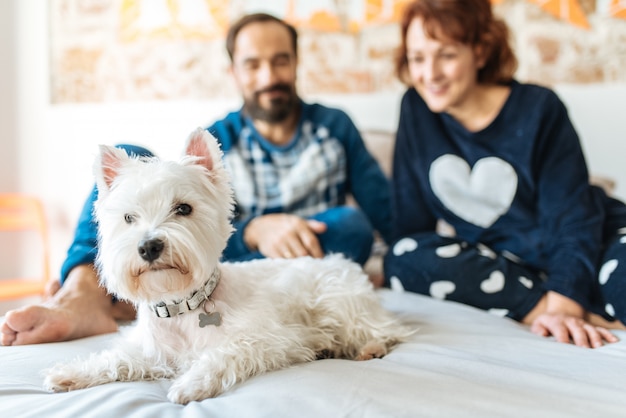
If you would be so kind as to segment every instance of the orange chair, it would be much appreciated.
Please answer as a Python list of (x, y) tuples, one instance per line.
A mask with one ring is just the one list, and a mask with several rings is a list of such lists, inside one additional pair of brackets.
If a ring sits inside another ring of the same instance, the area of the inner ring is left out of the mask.
[(49, 255), (48, 228), (42, 203), (37, 197), (19, 194), (0, 194), (0, 231), (35, 231), (39, 236), (42, 246), (42, 265), (43, 271), (40, 277), (34, 278), (0, 278), (0, 300), (12, 300), (32, 296), (42, 295), (49, 278), (50, 262)]

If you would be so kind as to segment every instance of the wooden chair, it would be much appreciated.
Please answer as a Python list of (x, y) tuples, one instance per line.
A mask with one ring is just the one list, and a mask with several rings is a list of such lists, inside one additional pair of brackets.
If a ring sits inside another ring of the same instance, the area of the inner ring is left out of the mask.
[(38, 236), (42, 245), (42, 254), (41, 259), (42, 271), (41, 276), (34, 278), (27, 277), (11, 278), (0, 278), (0, 301), (12, 300), (32, 296), (42, 295), (49, 278), (50, 252), (48, 238), (48, 228), (42, 202), (36, 197), (20, 194), (0, 194), (0, 233), (11, 231), (34, 231)]

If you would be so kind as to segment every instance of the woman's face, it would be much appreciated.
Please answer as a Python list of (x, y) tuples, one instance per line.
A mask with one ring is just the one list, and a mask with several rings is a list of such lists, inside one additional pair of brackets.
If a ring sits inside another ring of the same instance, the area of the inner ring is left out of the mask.
[(434, 39), (428, 36), (423, 27), (423, 22), (421, 18), (415, 18), (409, 25), (406, 36), (407, 56), (409, 76), (413, 86), (426, 103), (430, 110), (434, 112), (445, 112), (454, 114), (456, 110), (461, 110), (467, 105), (472, 105), (468, 102), (477, 84), (477, 73), (482, 64), (471, 46), (442, 38)]

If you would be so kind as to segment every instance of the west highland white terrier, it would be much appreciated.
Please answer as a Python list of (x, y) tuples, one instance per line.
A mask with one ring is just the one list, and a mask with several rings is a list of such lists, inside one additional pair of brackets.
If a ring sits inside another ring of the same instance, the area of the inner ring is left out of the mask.
[(204, 130), (198, 129), (188, 139), (185, 156), (178, 162), (130, 157), (123, 150), (102, 145), (94, 167), (99, 196), (94, 210), (99, 226), (99, 251), (97, 262), (102, 285), (119, 298), (134, 303), (137, 309), (137, 319), (114, 348), (65, 364), (59, 364), (46, 371), (45, 386), (52, 391), (69, 391), (119, 381), (174, 379), (168, 393), (169, 400), (182, 404), (215, 396), (255, 375), (326, 357), (365, 360), (382, 357), (393, 347), (413, 333), (381, 306), (371, 283), (358, 265), (339, 256), (316, 259), (305, 257), (292, 260), (268, 259), (238, 263), (220, 263), (220, 256), (232, 231), (231, 222), (233, 199), (228, 176), (223, 166), (221, 151), (215, 139)]

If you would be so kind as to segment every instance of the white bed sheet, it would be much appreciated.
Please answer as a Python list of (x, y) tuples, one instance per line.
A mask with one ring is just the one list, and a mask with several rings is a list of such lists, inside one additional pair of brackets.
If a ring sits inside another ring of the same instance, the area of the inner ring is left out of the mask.
[(592, 350), (558, 343), (532, 334), (522, 325), (460, 304), (436, 300), (419, 295), (380, 290), (384, 305), (420, 330), (410, 341), (399, 346), (385, 358), (362, 362), (342, 360), (322, 360), (255, 377), (217, 398), (182, 406), (168, 402), (166, 396), (170, 381), (114, 383), (84, 390), (57, 394), (47, 393), (43, 388), (41, 371), (52, 364), (108, 347), (116, 335), (112, 334), (70, 342), (17, 347), (0, 347), (0, 416), (7, 418), (38, 417), (299, 417), (545, 417), (626, 417), (626, 333), (618, 332), (621, 342)]

